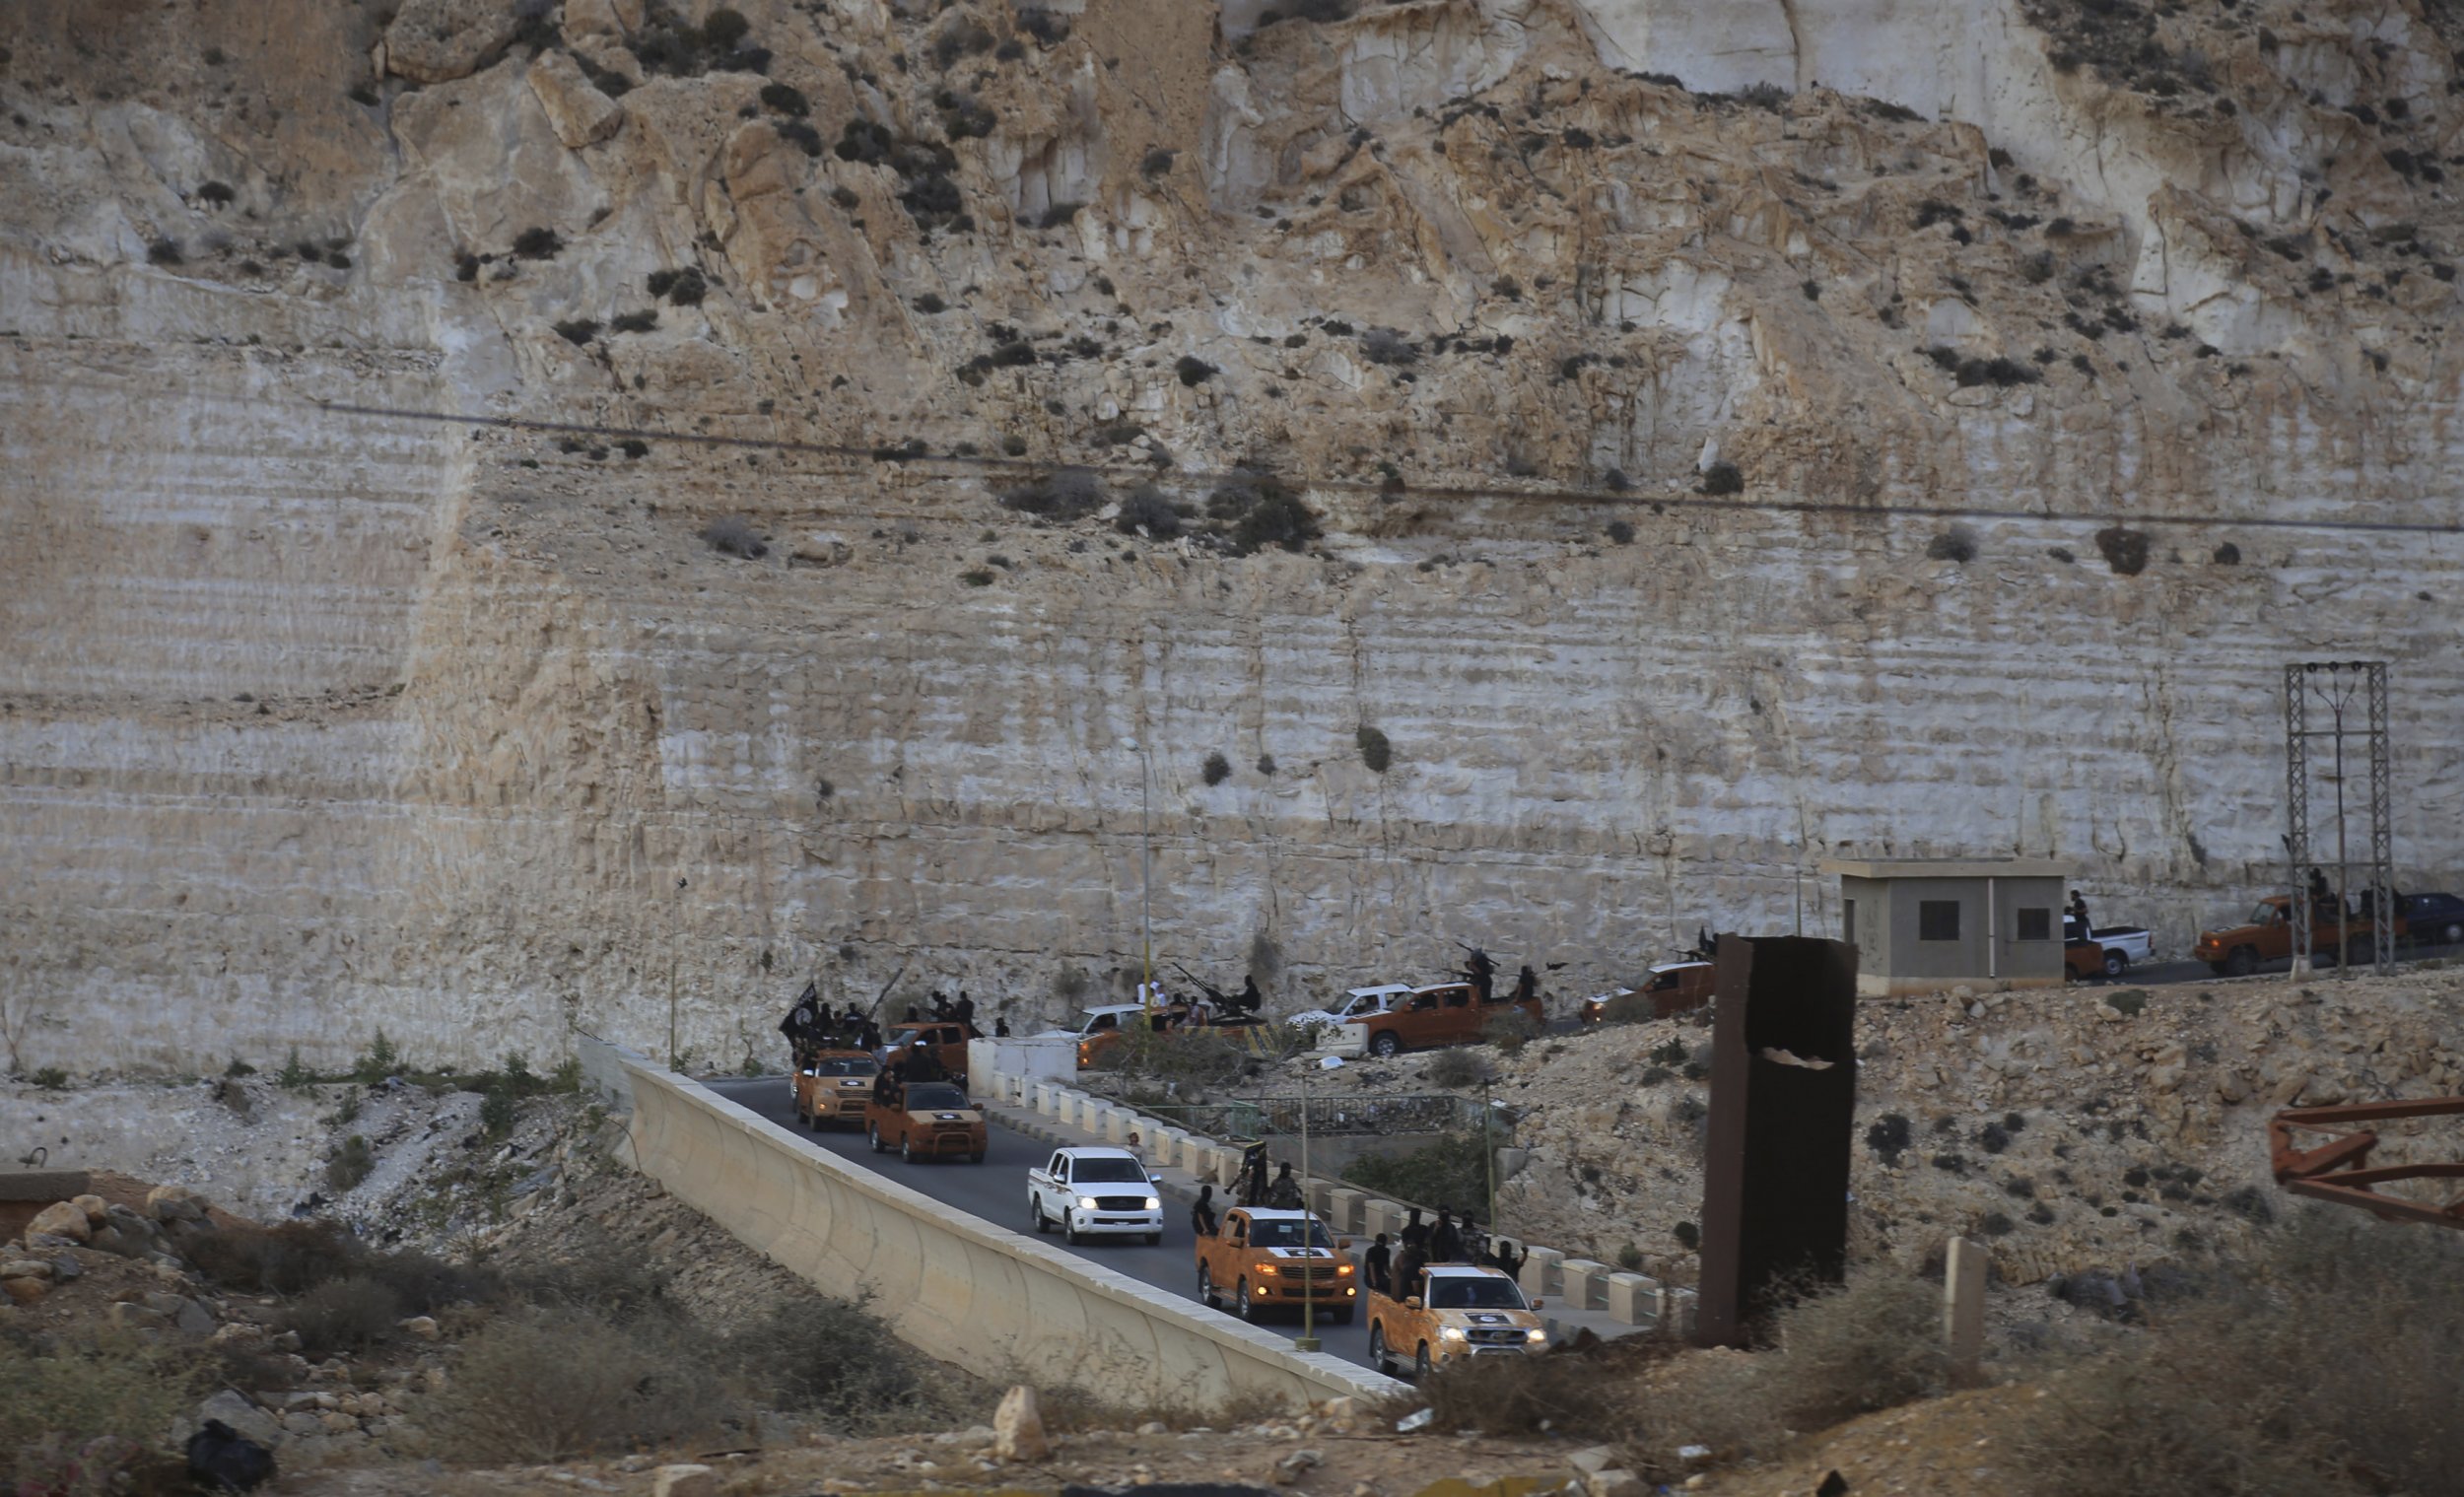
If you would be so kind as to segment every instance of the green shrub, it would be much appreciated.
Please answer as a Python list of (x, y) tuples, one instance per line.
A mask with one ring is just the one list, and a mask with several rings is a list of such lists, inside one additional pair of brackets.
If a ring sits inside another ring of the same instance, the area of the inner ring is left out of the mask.
[(2145, 1010), (2149, 994), (2143, 989), (2131, 988), (2108, 993), (2104, 999), (2107, 1006), (2122, 1014), (2135, 1017)]
[(374, 1160), (369, 1144), (363, 1136), (355, 1134), (349, 1136), (326, 1164), (323, 1176), (328, 1187), (338, 1191), (348, 1191), (364, 1181), (374, 1168)]
[(1733, 462), (1717, 461), (1704, 471), (1698, 492), (1706, 496), (1722, 496), (1742, 494), (1745, 486), (1741, 470)]
[(1629, 1241), (1617, 1250), (1615, 1259), (1618, 1266), (1622, 1271), (1639, 1272), (1644, 1266), (1646, 1259), (1639, 1246)]
[(582, 1061), (577, 1057), (569, 1056), (558, 1064), (549, 1084), (551, 1092), (564, 1095), (576, 1095), (582, 1090), (583, 1075)]
[(257, 1074), (256, 1067), (234, 1055), (229, 1061), (223, 1074), (227, 1078), (237, 1079)]
[(511, 1132), (516, 1121), (515, 1097), (513, 1088), (500, 1079), (488, 1085), (482, 1096), (480, 1119), (483, 1130), (492, 1138), (502, 1138)]
[[(158, 1465), (175, 1477), (168, 1437), (175, 1421), (205, 1391), (205, 1362), (179, 1346), (118, 1334), (96, 1338), (18, 1335), (0, 1336), (0, 1490), (43, 1494), (99, 1494), (129, 1489), (136, 1473)], [(172, 1490), (169, 1484), (146, 1483), (149, 1489)]]
[(317, 1357), (366, 1347), (388, 1334), (403, 1315), (402, 1300), (389, 1285), (377, 1279), (355, 1274), (318, 1284), (299, 1296), (284, 1312), (289, 1328), (299, 1333), (305, 1352)]
[(513, 252), (518, 257), (528, 259), (540, 259), (553, 258), (564, 246), (564, 242), (554, 230), (542, 227), (534, 227), (523, 231), (513, 239)]
[(353, 1077), (365, 1085), (377, 1085), (402, 1069), (402, 1058), (379, 1026), (370, 1050), (354, 1060)]
[(1431, 1085), (1452, 1090), (1476, 1085), (1486, 1077), (1486, 1068), (1472, 1052), (1458, 1048), (1441, 1050), (1429, 1059), (1424, 1072), (1425, 1079)]
[(359, 1251), (349, 1237), (331, 1222), (285, 1222), (269, 1228), (246, 1224), (227, 1226), (217, 1232), (193, 1234), (182, 1246), (183, 1252), (204, 1275), (226, 1290), (294, 1295), (354, 1270)]
[(1231, 776), (1228, 760), (1220, 751), (1209, 753), (1203, 764), (1201, 773), (1203, 781), (1208, 786), (1218, 785)]
[(1419, 1148), (1400, 1155), (1363, 1155), (1343, 1169), (1344, 1180), (1388, 1197), (1425, 1206), (1444, 1205), (1481, 1209), (1488, 1195), (1489, 1162), (1481, 1139), (1475, 1134), (1450, 1134)]
[(316, 1075), (303, 1064), (297, 1045), (289, 1049), (284, 1065), (277, 1074), (276, 1083), (285, 1089), (295, 1091), (302, 1090), (317, 1081)]
[(1539, 1027), (1526, 1012), (1520, 1009), (1511, 1010), (1494, 1015), (1482, 1024), (1481, 1039), (1508, 1055), (1519, 1053), (1539, 1032)]
[(767, 554), (769, 547), (743, 515), (729, 515), (714, 519), (701, 531), (701, 538), (713, 549), (722, 554), (748, 560), (759, 559)]

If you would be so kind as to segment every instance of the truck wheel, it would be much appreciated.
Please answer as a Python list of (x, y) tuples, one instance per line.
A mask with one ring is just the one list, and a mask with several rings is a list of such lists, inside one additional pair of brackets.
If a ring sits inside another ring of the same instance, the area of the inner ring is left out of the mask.
[(1381, 1324), (1373, 1322), (1370, 1328), (1369, 1341), (1369, 1358), (1374, 1371), (1390, 1376), (1395, 1372)]
[(1427, 1343), (1423, 1341), (1417, 1345), (1414, 1361), (1414, 1371), (1415, 1381), (1426, 1381), (1434, 1368)]
[(1039, 1235), (1048, 1235), (1052, 1229), (1052, 1225), (1041, 1209), (1040, 1199), (1031, 1193), (1030, 1198), (1031, 1219), (1035, 1230)]
[(1072, 1215), (1065, 1210), (1061, 1219), (1061, 1224), (1065, 1242), (1072, 1246), (1081, 1245), (1085, 1239), (1083, 1234), (1075, 1227)]
[(2108, 979), (2117, 980), (2123, 976), (2129, 965), (2127, 956), (2119, 951), (2108, 950), (2103, 953), (2102, 969)]
[(1245, 1322), (1255, 1322), (1258, 1317), (1257, 1308), (1253, 1301), (1245, 1275), (1236, 1285), (1235, 1314)]
[(1390, 1058), (1398, 1054), (1403, 1048), (1399, 1037), (1394, 1031), (1382, 1031), (1372, 1038), (1369, 1048), (1372, 1054), (1383, 1058)]
[(912, 1132), (902, 1136), (899, 1147), (899, 1153), (903, 1162), (913, 1164), (914, 1158)]
[(1207, 1266), (1202, 1262), (1198, 1265), (1198, 1293), (1201, 1303), (1210, 1308), (1220, 1308), (1220, 1298), (1214, 1286)]
[(2229, 953), (2223, 967), (2224, 974), (2232, 977), (2244, 977), (2254, 972), (2258, 963), (2254, 949), (2247, 946), (2239, 946)]
[(885, 1145), (881, 1137), (877, 1123), (867, 1123), (867, 1133), (869, 1145), (872, 1152), (879, 1153), (885, 1152)]
[(2229, 976), (2229, 963), (2218, 961), (2208, 963), (2213, 973), (2220, 977)]

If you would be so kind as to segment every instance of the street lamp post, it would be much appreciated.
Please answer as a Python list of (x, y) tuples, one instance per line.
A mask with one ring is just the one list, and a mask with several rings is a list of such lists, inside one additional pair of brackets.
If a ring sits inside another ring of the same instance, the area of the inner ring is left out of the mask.
[[(1315, 1222), (1309, 1209), (1310, 1186), (1310, 1105), (1308, 1073), (1305, 1067), (1301, 1073), (1301, 1181), (1304, 1250), (1309, 1246), (1308, 1228)], [(1293, 1342), (1295, 1349), (1304, 1352), (1319, 1352), (1323, 1345), (1314, 1328), (1314, 1291), (1317, 1280), (1316, 1263), (1305, 1255), (1301, 1260), (1303, 1266), (1304, 1312), (1303, 1334)]]
[(1140, 990), (1141, 1008), (1151, 1018), (1154, 1003), (1151, 938), (1151, 757), (1143, 740), (1132, 737), (1124, 741), (1141, 758), (1141, 936), (1142, 974)]

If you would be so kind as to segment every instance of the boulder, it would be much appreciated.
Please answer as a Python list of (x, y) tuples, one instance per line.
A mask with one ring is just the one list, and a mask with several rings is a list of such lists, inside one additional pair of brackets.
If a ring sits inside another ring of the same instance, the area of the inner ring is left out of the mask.
[(406, 0), (383, 36), (388, 71), (426, 86), (470, 76), (483, 60), (499, 50), (513, 36), (518, 25), (513, 0)]
[(70, 1203), (78, 1207), (87, 1217), (90, 1225), (99, 1226), (104, 1221), (107, 1211), (107, 1203), (98, 1195), (87, 1193), (74, 1196)]
[(278, 1418), (238, 1392), (226, 1389), (215, 1394), (200, 1404), (197, 1414), (200, 1421), (218, 1420), (239, 1434), (268, 1446), (278, 1444), (282, 1432)]
[(622, 106), (592, 84), (569, 54), (553, 51), (540, 53), (528, 69), (527, 80), (559, 140), (569, 149), (577, 149), (605, 140), (616, 132), (625, 118)]
[(118, 1302), (110, 1305), (106, 1312), (106, 1318), (111, 1325), (133, 1329), (163, 1329), (170, 1324), (169, 1317), (162, 1312), (142, 1304), (130, 1302)]
[(41, 1259), (22, 1259), (0, 1262), (0, 1279), (15, 1278), (51, 1278), (54, 1273), (53, 1263)]
[(45, 1234), (64, 1239), (77, 1245), (85, 1245), (92, 1236), (92, 1227), (85, 1211), (71, 1201), (60, 1201), (45, 1207), (33, 1218), (28, 1227), (30, 1244), (34, 1234)]
[(150, 1190), (145, 1202), (145, 1215), (159, 1222), (201, 1221), (205, 1218), (205, 1199), (194, 1191), (176, 1185), (162, 1185)]
[(652, 1497), (718, 1497), (719, 1485), (717, 1474), (713, 1467), (705, 1464), (688, 1463), (659, 1466), (654, 1473), (651, 1491)]
[(593, 35), (619, 38), (642, 26), (645, 18), (644, 0), (567, 0), (563, 16), (563, 30), (569, 38)]
[(94, 1250), (125, 1258), (137, 1257), (146, 1250), (143, 1240), (132, 1241), (117, 1225), (106, 1221), (104, 1225), (96, 1227), (88, 1244)]
[(1009, 1389), (997, 1407), (993, 1421), (995, 1458), (1004, 1462), (1040, 1463), (1050, 1457), (1051, 1449), (1040, 1414), (1038, 1395), (1033, 1388), (1019, 1384)]
[(0, 1294), (15, 1304), (30, 1304), (48, 1293), (50, 1286), (50, 1280), (31, 1277), (0, 1278)]

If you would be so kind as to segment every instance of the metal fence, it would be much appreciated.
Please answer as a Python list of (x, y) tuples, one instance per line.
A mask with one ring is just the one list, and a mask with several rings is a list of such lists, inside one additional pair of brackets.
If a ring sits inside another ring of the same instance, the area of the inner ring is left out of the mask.
[[(1151, 1105), (1131, 1100), (1126, 1104), (1166, 1123), (1217, 1139), (1299, 1136), (1305, 1130), (1316, 1136), (1365, 1136), (1415, 1133), (1477, 1132), (1482, 1126), (1482, 1100), (1454, 1093), (1437, 1094), (1266, 1096), (1223, 1099), (1207, 1103)], [(1502, 1105), (1493, 1105), (1488, 1124), (1493, 1137), (1507, 1137), (1518, 1115)]]

